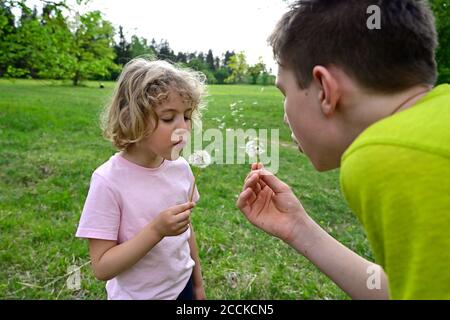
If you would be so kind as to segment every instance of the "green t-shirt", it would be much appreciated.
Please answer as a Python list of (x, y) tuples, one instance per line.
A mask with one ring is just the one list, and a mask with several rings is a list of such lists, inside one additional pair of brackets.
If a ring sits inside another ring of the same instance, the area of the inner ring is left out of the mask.
[(341, 185), (345, 198), (363, 225), (375, 256), (376, 262), (383, 267), (388, 277), (391, 299), (450, 299), (450, 85), (446, 84), (435, 88), (412, 107), (375, 123), (365, 130), (351, 145), (343, 155), (341, 165)]

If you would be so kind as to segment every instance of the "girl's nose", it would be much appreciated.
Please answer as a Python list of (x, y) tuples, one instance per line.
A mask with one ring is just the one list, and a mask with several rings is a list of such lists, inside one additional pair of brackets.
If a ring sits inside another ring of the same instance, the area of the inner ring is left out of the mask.
[(178, 124), (177, 129), (181, 129), (188, 130), (190, 127), (190, 121), (185, 119), (184, 116), (181, 121)]

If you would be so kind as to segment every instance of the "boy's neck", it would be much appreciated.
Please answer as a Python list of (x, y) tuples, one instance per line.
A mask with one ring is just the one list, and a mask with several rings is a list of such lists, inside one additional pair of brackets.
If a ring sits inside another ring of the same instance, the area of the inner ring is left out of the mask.
[(423, 86), (416, 86), (399, 93), (393, 94), (385, 94), (361, 93), (361, 91), (353, 96), (352, 101), (348, 101), (349, 110), (353, 111), (349, 114), (351, 118), (350, 121), (360, 129), (357, 131), (362, 131), (372, 124), (380, 120), (388, 117), (405, 110), (413, 106), (430, 91), (433, 87)]
[(143, 167), (150, 168), (157, 168), (161, 165), (164, 160), (162, 157), (151, 152), (144, 151), (135, 144), (128, 147), (128, 148), (121, 152), (121, 156), (127, 160), (136, 164)]
[(413, 95), (411, 95), (401, 104), (396, 108), (394, 110), (391, 114), (391, 115), (397, 113), (406, 109), (414, 105), (429, 92), (432, 88), (422, 88), (422, 90), (417, 93)]

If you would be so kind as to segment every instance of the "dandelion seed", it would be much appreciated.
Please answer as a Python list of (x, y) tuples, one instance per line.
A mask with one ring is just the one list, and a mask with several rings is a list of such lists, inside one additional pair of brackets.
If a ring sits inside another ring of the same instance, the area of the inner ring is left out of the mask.
[(259, 163), (258, 156), (263, 154), (265, 151), (264, 146), (258, 138), (255, 138), (247, 142), (246, 147), (246, 152), (251, 158), (256, 156), (256, 162)]
[(207, 151), (203, 150), (199, 150), (191, 154), (188, 158), (188, 162), (192, 165), (201, 169), (205, 168), (210, 165), (212, 160), (210, 155)]

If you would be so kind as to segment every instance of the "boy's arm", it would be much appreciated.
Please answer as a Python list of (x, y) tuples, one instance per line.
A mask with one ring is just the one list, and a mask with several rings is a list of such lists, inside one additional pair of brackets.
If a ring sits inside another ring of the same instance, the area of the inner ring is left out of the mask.
[[(291, 190), (290, 187), (266, 170), (253, 170), (246, 179), (243, 190), (238, 199), (237, 206), (253, 224), (270, 234), (279, 238), (289, 244), (313, 263), (342, 289), (354, 299), (389, 299), (387, 280), (386, 276), (381, 267), (366, 260), (347, 248), (332, 237), (310, 218), (299, 201)], [(379, 288), (370, 289), (379, 284)]]
[(190, 224), (191, 231), (191, 235), (188, 241), (190, 249), (192, 259), (195, 261), (195, 265), (193, 269), (193, 282), (194, 300), (202, 300), (206, 299), (205, 291), (203, 285), (203, 281), (202, 277), (200, 261), (198, 251), (195, 234), (192, 224)]
[(382, 268), (378, 265), (368, 261), (346, 247), (336, 240), (320, 227), (319, 225), (306, 215), (303, 223), (297, 224), (295, 232), (296, 236), (292, 241), (287, 243), (290, 245), (314, 264), (353, 299), (389, 299), (388, 284), (386, 275)]

